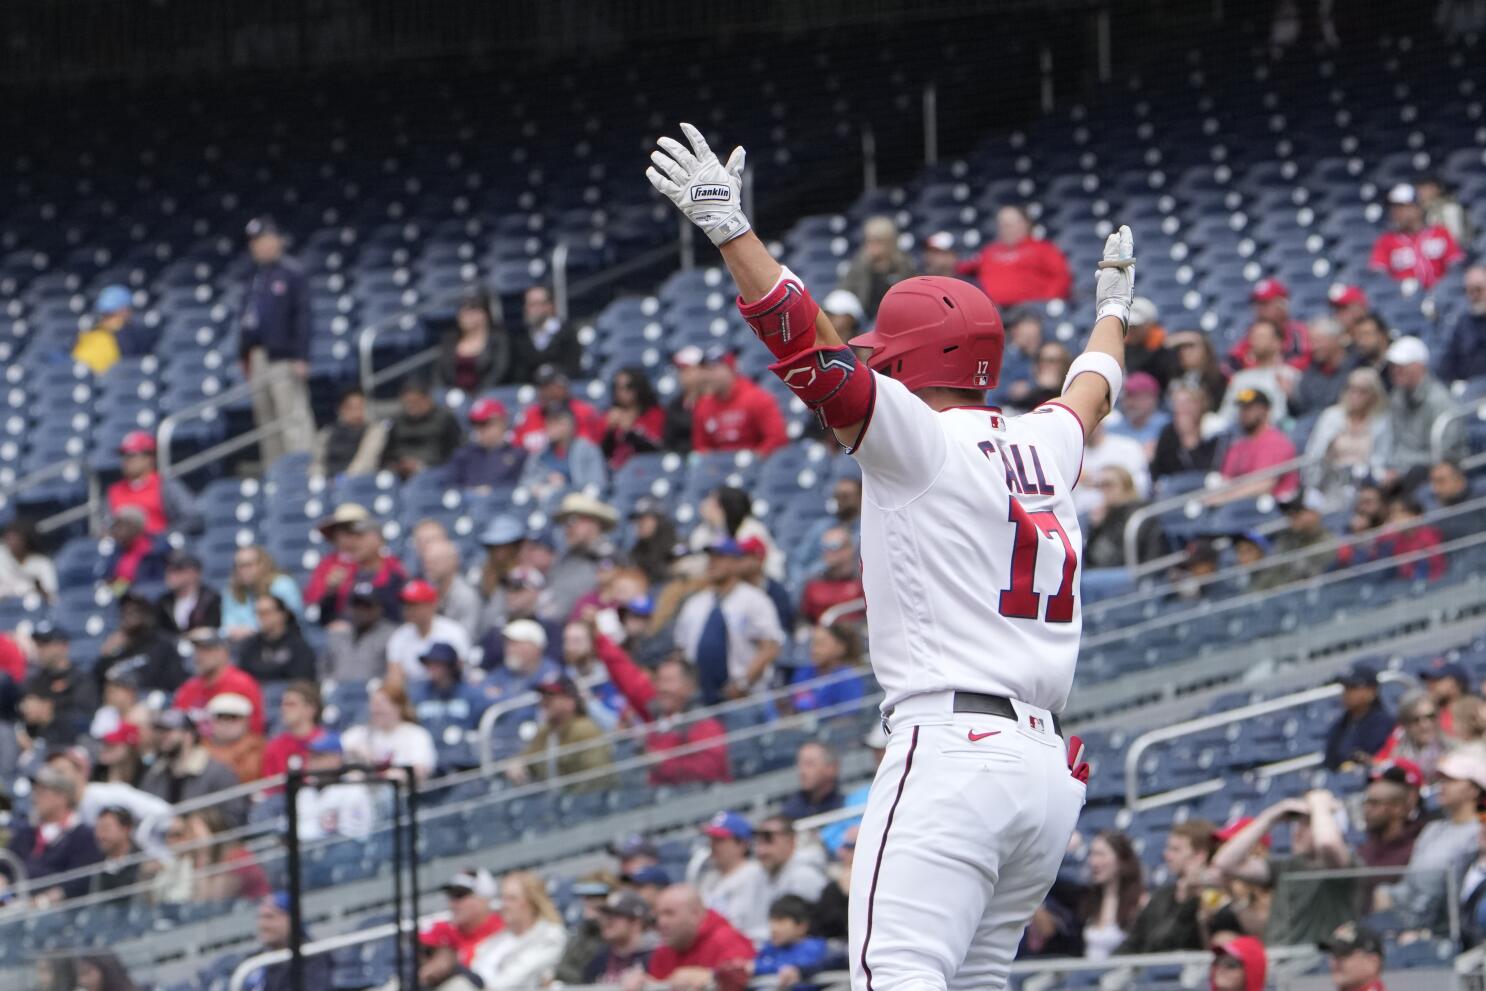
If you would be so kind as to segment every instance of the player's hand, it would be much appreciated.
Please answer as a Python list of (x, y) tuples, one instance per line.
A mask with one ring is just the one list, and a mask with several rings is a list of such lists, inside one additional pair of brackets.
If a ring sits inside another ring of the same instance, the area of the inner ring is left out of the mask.
[(1135, 257), (1133, 247), (1133, 236), (1128, 226), (1123, 225), (1107, 238), (1102, 259), (1098, 264), (1096, 284), (1096, 317), (1116, 316), (1128, 327), (1130, 309), (1134, 296)]
[(706, 233), (714, 245), (720, 245), (747, 232), (752, 228), (741, 207), (742, 176), (746, 154), (742, 147), (735, 148), (725, 164), (721, 163), (699, 131), (689, 124), (683, 122), (680, 126), (691, 146), (689, 150), (673, 138), (663, 137), (658, 140), (660, 150), (651, 153), (652, 166), (646, 170), (646, 176), (655, 188), (670, 199), (689, 219)]

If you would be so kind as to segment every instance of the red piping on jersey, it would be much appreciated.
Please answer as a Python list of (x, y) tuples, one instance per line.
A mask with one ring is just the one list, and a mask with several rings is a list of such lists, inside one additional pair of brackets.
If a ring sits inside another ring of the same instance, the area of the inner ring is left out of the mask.
[(876, 891), (883, 858), (897, 808), (902, 797), (908, 776), (911, 770), (919, 734), (919, 726), (914, 726), (904, 769), (901, 776), (894, 799), (888, 814), (874, 865), (873, 874), (868, 896), (866, 929), (863, 940), (860, 961), (866, 980), (867, 991), (873, 991), (871, 967), (867, 964), (867, 952), (872, 932)]
[(1047, 401), (1042, 406), (1061, 408), (1072, 415), (1079, 425), (1080, 429), (1081, 447), (1078, 473), (1070, 486), (1070, 491), (1076, 487), (1081, 474), (1088, 434), (1081, 417), (1075, 410), (1060, 401)]

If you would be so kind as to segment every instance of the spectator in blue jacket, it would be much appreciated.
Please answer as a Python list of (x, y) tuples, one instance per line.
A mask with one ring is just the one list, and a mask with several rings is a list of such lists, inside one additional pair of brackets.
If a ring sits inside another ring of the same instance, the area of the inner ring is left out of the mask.
[(769, 940), (760, 949), (754, 963), (754, 976), (777, 975), (779, 991), (807, 991), (816, 987), (808, 979), (825, 967), (828, 951), (826, 939), (810, 936), (810, 904), (798, 895), (785, 895), (775, 900), (769, 907)]
[(544, 437), (538, 437), (540, 447), (528, 456), (521, 480), (522, 484), (535, 491), (554, 492), (570, 488), (600, 490), (605, 485), (606, 471), (602, 450), (596, 444), (577, 434), (575, 417), (569, 406), (559, 405), (544, 410)]
[[(91, 878), (79, 877), (56, 886), (47, 885), (47, 877), (88, 867), (102, 860), (92, 828), (83, 822), (76, 811), (80, 795), (76, 784), (65, 772), (46, 766), (37, 773), (32, 789), (32, 812), (30, 820), (13, 823), (8, 849), (22, 862), (35, 903), (46, 905), (87, 893)], [(0, 898), (8, 898), (15, 879), (8, 864), (0, 862)]]
[(1325, 754), (1325, 767), (1335, 770), (1348, 763), (1368, 764), (1387, 740), (1395, 725), (1395, 719), (1380, 700), (1377, 669), (1363, 661), (1355, 664), (1341, 677), (1343, 713), (1327, 732)]
[(1447, 382), (1486, 376), (1486, 264), (1474, 264), (1465, 271), (1463, 279), (1468, 310), (1458, 316), (1451, 328), (1437, 366), (1440, 379)]
[[(253, 953), (287, 949), (291, 928), (288, 892), (278, 891), (260, 901), (257, 912), (257, 933), (260, 945)], [(248, 975), (243, 985), (244, 991), (294, 991), (291, 960), (286, 959), (279, 962), (267, 964)], [(327, 952), (302, 957), (302, 988), (328, 988), (332, 986), (332, 956)], [(310, 942), (309, 933), (301, 932), (301, 942)]]
[(410, 692), (418, 723), (426, 727), (456, 725), (468, 730), (477, 729), (482, 714), (489, 704), (485, 693), (463, 678), (459, 655), (452, 645), (436, 641), (419, 658), (429, 677), (412, 685)]
[(525, 450), (511, 443), (508, 438), (509, 414), (505, 405), (497, 399), (485, 398), (472, 403), (468, 415), (472, 428), (469, 440), (455, 451), (450, 461), (450, 484), (463, 489), (486, 489), (515, 486), (520, 479), (527, 457)]
[(310, 451), (315, 436), (308, 387), (310, 344), (313, 332), (308, 280), (299, 261), (285, 254), (282, 232), (270, 217), (252, 219), (246, 229), (254, 269), (244, 296), (239, 322), (241, 358), (247, 380), (267, 378), (263, 388), (253, 391), (254, 418), (259, 429), (281, 420), (281, 430), (270, 430), (258, 441), (265, 468), (285, 452)]

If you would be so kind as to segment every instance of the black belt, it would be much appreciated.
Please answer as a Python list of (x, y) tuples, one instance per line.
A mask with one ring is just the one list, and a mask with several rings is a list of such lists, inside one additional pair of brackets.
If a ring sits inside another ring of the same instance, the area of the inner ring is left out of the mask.
[[(1010, 699), (1001, 696), (979, 693), (956, 691), (953, 698), (953, 712), (958, 713), (969, 713), (989, 715), (1009, 719), (1015, 722), (1019, 720), (1014, 706)], [(1060, 721), (1056, 715), (1052, 718), (1054, 732), (1061, 736)]]

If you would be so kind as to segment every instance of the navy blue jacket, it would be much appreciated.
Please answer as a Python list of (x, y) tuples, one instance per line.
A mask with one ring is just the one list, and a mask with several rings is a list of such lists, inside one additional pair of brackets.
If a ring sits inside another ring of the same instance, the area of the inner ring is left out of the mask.
[(824, 968), (828, 954), (828, 946), (824, 939), (817, 937), (806, 937), (789, 946), (778, 946), (771, 942), (765, 943), (760, 949), (755, 962), (754, 972), (755, 976), (776, 974), (787, 965), (798, 969), (803, 977), (809, 977)]
[(459, 725), (468, 730), (478, 729), (480, 717), (491, 701), (480, 688), (462, 678), (446, 690), (441, 689), (428, 680), (416, 683), (412, 689), (412, 699), (418, 723), (425, 726)]
[(1368, 759), (1384, 745), (1395, 725), (1395, 718), (1380, 701), (1355, 720), (1344, 712), (1328, 732), (1325, 754), (1325, 765), (1328, 769), (1335, 770), (1348, 761), (1360, 761), (1365, 754)]
[(1486, 315), (1479, 315), (1467, 312), (1459, 316), (1450, 330), (1443, 352), (1435, 362), (1440, 377), (1445, 382), (1486, 376)]
[[(47, 876), (68, 872), (100, 862), (103, 858), (96, 843), (93, 830), (79, 819), (77, 824), (39, 852), (36, 849), (37, 828), (27, 821), (16, 826), (8, 847), (25, 865), (28, 879), (35, 891), (44, 891), (52, 887), (45, 882)], [(87, 893), (91, 879), (86, 876), (65, 883), (61, 886), (67, 898), (79, 897)], [(0, 865), (0, 870), (9, 875), (9, 869)]]
[(312, 320), (308, 281), (300, 264), (294, 259), (286, 256), (268, 265), (256, 267), (247, 287), (240, 322), (240, 353), (245, 359), (253, 347), (263, 347), (270, 360), (309, 360)]
[(459, 488), (491, 487), (496, 488), (517, 485), (526, 462), (527, 454), (524, 448), (510, 444), (503, 444), (494, 448), (486, 448), (470, 441), (456, 449), (449, 462), (450, 483)]

